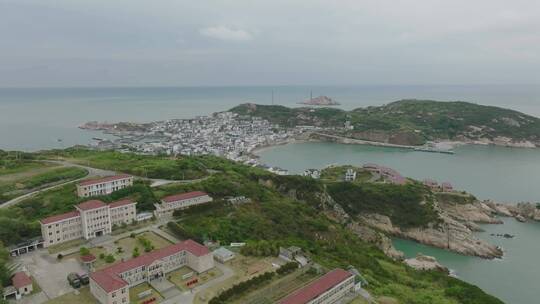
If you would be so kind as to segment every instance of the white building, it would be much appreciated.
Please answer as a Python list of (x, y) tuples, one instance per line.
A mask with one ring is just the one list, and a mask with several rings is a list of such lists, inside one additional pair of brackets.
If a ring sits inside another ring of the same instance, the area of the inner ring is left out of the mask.
[(129, 200), (123, 200), (112, 203), (108, 205), (101, 201), (97, 200), (90, 200), (75, 206), (76, 210), (62, 214), (53, 216), (40, 220), (42, 236), (44, 241), (44, 247), (46, 247), (76, 239), (82, 238), (89, 239), (111, 233), (113, 225), (119, 225), (123, 223), (130, 223), (136, 219), (136, 202)]
[(354, 170), (350, 168), (346, 170), (345, 177), (345, 181), (354, 181), (356, 178), (357, 172)]
[(355, 284), (355, 280), (354, 275), (349, 272), (342, 269), (336, 269), (329, 272), (313, 282), (302, 288), (294, 292), (280, 301), (279, 304), (335, 304), (345, 296), (354, 292)]
[(184, 193), (168, 196), (163, 198), (160, 204), (154, 204), (156, 210), (154, 211), (156, 218), (171, 216), (175, 210), (179, 210), (186, 209), (192, 206), (208, 203), (213, 201), (212, 197), (210, 197), (207, 193), (199, 191), (192, 192)]
[(316, 169), (308, 169), (303, 172), (303, 176), (311, 177), (311, 178), (315, 179), (319, 179), (321, 174), (320, 170)]
[(213, 251), (213, 255), (216, 260), (221, 263), (224, 263), (235, 258), (235, 253), (223, 247), (221, 247)]
[(214, 262), (212, 254), (206, 247), (191, 240), (186, 241), (163, 248), (127, 261), (115, 264), (106, 268), (90, 274), (90, 290), (93, 296), (102, 304), (125, 304), (129, 303), (129, 288), (143, 283), (161, 279), (168, 273), (184, 266), (188, 267), (199, 273), (207, 271), (214, 267)]
[(77, 193), (79, 197), (86, 197), (102, 195), (107, 195), (113, 192), (124, 188), (133, 185), (133, 176), (125, 174), (111, 176), (98, 179), (87, 180), (83, 181), (77, 185)]

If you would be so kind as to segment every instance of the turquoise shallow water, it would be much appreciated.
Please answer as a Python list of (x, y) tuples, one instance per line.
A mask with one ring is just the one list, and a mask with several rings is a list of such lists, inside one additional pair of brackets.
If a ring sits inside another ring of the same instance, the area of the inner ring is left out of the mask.
[[(323, 143), (303, 143), (269, 148), (260, 153), (261, 159), (265, 163), (282, 167), (295, 172), (301, 172), (307, 168), (319, 168), (331, 163), (360, 165), (367, 162), (372, 162), (389, 166), (398, 170), (404, 175), (420, 179), (428, 177), (451, 182), (459, 189), (464, 189), (473, 193), (479, 197), (508, 202), (527, 201), (540, 201), (540, 149), (515, 149), (500, 147), (476, 146), (467, 146), (459, 147), (454, 155), (419, 152), (389, 148)], [(540, 277), (540, 264), (538, 258), (540, 251), (540, 223), (520, 223), (508, 217), (503, 225), (482, 225), (486, 232), (478, 233), (480, 237), (505, 248), (505, 257), (501, 260), (484, 260), (479, 258), (462, 256), (406, 240), (394, 239), (396, 247), (410, 257), (419, 252), (434, 256), (443, 264), (453, 270), (462, 279), (475, 284), (509, 304), (524, 304), (539, 303), (540, 292), (537, 287)], [(490, 236), (491, 233), (497, 234), (508, 233), (516, 235), (513, 240)]]

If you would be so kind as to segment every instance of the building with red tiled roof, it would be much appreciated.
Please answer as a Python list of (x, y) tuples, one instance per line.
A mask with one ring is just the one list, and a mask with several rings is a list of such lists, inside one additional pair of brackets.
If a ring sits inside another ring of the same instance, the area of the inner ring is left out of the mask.
[(127, 261), (118, 263), (90, 274), (90, 291), (99, 302), (103, 304), (124, 303), (129, 303), (129, 288), (145, 282), (162, 279), (166, 274), (170, 272), (185, 266), (189, 267), (198, 273), (205, 272), (214, 267), (214, 262), (212, 254), (205, 246), (191, 240), (187, 240), (180, 243), (174, 244)]
[(280, 301), (279, 304), (328, 304), (335, 303), (346, 295), (354, 291), (355, 282), (354, 279), (354, 275), (349, 272), (342, 269), (335, 269), (322, 276), (322, 277), (302, 288), (294, 292)]
[(77, 192), (79, 197), (87, 197), (103, 195), (107, 195), (113, 192), (124, 188), (133, 185), (133, 176), (126, 174), (119, 174), (121, 175), (110, 176), (102, 178), (89, 180), (85, 180), (77, 184)]
[(75, 211), (49, 217), (40, 220), (42, 235), (45, 247), (80, 238), (89, 239), (111, 233), (113, 226), (128, 224), (136, 220), (136, 202), (126, 199), (120, 201), (114, 202), (108, 205), (101, 201), (97, 200), (92, 200), (84, 202), (75, 206)]
[(208, 203), (213, 200), (207, 193), (199, 191), (192, 191), (194, 192), (182, 193), (173, 195), (162, 198), (161, 203), (159, 204), (155, 204), (155, 209), (154, 213), (157, 218), (171, 216), (175, 210), (179, 210), (186, 209), (192, 206), (197, 205)]
[(23, 271), (15, 273), (11, 280), (12, 280), (12, 284), (15, 288), (17, 291), (19, 295), (23, 295), (30, 294), (33, 290), (32, 279), (24, 272)]

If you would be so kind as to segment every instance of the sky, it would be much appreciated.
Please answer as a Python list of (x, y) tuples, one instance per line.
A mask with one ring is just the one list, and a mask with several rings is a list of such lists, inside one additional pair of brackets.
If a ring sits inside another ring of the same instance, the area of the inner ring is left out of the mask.
[(275, 0), (269, 1), (247, 0), (75, 0), (0, 0), (0, 87), (134, 86), (335, 85), (419, 85), (442, 84), (540, 84), (540, 0)]

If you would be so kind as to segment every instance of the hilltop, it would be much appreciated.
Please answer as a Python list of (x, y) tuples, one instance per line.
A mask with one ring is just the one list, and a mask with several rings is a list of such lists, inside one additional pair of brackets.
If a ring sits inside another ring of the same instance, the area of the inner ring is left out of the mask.
[(486, 106), (462, 101), (448, 102), (409, 99), (393, 102), (386, 105), (359, 108), (349, 111), (333, 108), (310, 108), (306, 107), (290, 108), (282, 106), (268, 105), (244, 104), (234, 107), (231, 111), (243, 115), (258, 116), (284, 127), (292, 127), (306, 125), (326, 128), (325, 132), (350, 138), (405, 145), (421, 145), (428, 141), (456, 141), (515, 146), (540, 146), (540, 119), (517, 111), (491, 106)]

